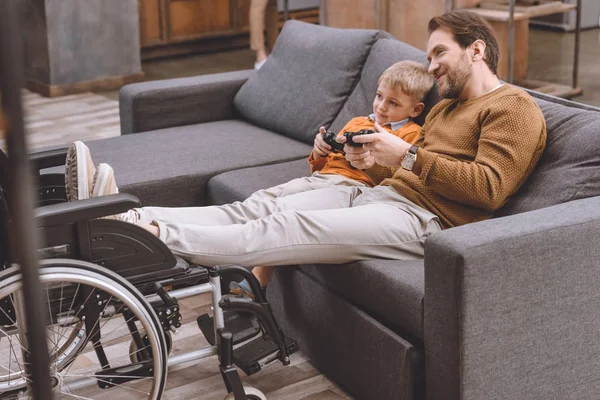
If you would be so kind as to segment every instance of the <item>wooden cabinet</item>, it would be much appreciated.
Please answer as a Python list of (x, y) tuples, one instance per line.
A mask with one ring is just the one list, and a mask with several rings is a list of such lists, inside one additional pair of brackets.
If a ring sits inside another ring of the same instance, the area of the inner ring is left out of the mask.
[(428, 40), (427, 23), (431, 17), (445, 12), (446, 0), (424, 0), (420, 1), (410, 0), (322, 0), (321, 5), (322, 21), (324, 25), (343, 28), (358, 28), (381, 29), (390, 33), (400, 40), (422, 50), (426, 49)]
[[(144, 59), (205, 50), (220, 50), (247, 45), (248, 41), (250, 0), (139, 0), (140, 32), (142, 55)], [(277, 0), (269, 0), (266, 15), (267, 44), (271, 47), (274, 43), (278, 32), (278, 28), (283, 22), (278, 14), (277, 5)], [(307, 13), (303, 10), (299, 19), (306, 19)], [(318, 20), (318, 10), (314, 9), (316, 15)]]
[(170, 0), (168, 3), (168, 17), (169, 37), (173, 40), (178, 40), (205, 34), (229, 30), (234, 27), (231, 14), (231, 3), (237, 3), (237, 1), (189, 0)]

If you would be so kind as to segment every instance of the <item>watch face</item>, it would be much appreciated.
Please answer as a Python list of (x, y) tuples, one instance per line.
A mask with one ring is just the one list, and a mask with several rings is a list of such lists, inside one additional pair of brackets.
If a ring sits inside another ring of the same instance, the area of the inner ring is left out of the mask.
[(401, 164), (402, 168), (408, 170), (412, 170), (415, 162), (416, 160), (416, 156), (413, 152), (408, 152), (403, 159)]

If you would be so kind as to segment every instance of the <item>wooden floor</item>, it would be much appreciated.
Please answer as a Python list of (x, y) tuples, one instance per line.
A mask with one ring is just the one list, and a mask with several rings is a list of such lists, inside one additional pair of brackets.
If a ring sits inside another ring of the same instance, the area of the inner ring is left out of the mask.
[[(284, 366), (278, 362), (274, 362), (261, 371), (254, 375), (247, 377), (240, 371), (244, 383), (261, 390), (269, 399), (278, 400), (315, 400), (319, 399), (330, 400), (352, 399), (313, 367), (308, 359), (301, 352), (291, 355), (291, 365)], [(164, 398), (169, 400), (182, 399), (198, 399), (215, 400), (224, 398), (227, 393), (218, 369), (218, 361), (216, 356), (188, 365), (177, 366), (170, 369)], [(194, 298), (183, 300), (181, 306), (184, 324), (174, 336), (174, 345), (173, 354), (194, 350), (207, 344), (196, 324), (196, 316), (210, 311), (210, 295), (202, 295)]]
[[(96, 296), (88, 296), (75, 315), (74, 322), (62, 324), (48, 314), (50, 323), (47, 330), (48, 346), (53, 355), (77, 354), (76, 358), (56, 374), (58, 384), (55, 388), (55, 398), (60, 399), (121, 399), (142, 400), (147, 398), (152, 386), (152, 378), (138, 379), (106, 389), (99, 388), (96, 383), (99, 360), (91, 342), (76, 352), (69, 350), (77, 347), (79, 335), (74, 334), (84, 332), (83, 322), (77, 318), (79, 310), (89, 306), (86, 301), (91, 297), (94, 304)], [(313, 367), (308, 359), (300, 353), (290, 355), (291, 364), (285, 367), (277, 360), (248, 378), (241, 370), (239, 373), (245, 385), (259, 390), (270, 399), (287, 400), (312, 399), (342, 400), (351, 398)], [(228, 395), (219, 371), (217, 356), (211, 356), (203, 359), (169, 367), (163, 399), (174, 400), (190, 399), (221, 400)], [(182, 325), (172, 336), (173, 347), (171, 357), (209, 347), (195, 320), (200, 315), (211, 312), (212, 303), (210, 293), (179, 301)], [(110, 312), (93, 325), (100, 330), (101, 341), (108, 363), (113, 367), (128, 368), (135, 351), (127, 324), (118, 310), (116, 314)], [(23, 361), (19, 346), (21, 342), (18, 329), (9, 324), (4, 331), (0, 326), (0, 377), (8, 380), (8, 385), (19, 385)], [(52, 289), (56, 295), (60, 289), (60, 308), (56, 309), (57, 301), (52, 302), (55, 315), (71, 315), (73, 302), (69, 300), (69, 293), (76, 293), (81, 289), (54, 283), (44, 285), (49, 294)], [(2, 316), (7, 319), (13, 305)], [(55, 361), (59, 364), (64, 357), (56, 357)], [(139, 322), (134, 322), (140, 330), (144, 328)], [(254, 340), (263, 340), (259, 336)]]
[(23, 89), (22, 95), (28, 146), (31, 150), (40, 148), (59, 146), (67, 146), (75, 140), (89, 140), (105, 138), (120, 135), (120, 123), (118, 105), (118, 101), (93, 93), (86, 93), (55, 98), (47, 98)]

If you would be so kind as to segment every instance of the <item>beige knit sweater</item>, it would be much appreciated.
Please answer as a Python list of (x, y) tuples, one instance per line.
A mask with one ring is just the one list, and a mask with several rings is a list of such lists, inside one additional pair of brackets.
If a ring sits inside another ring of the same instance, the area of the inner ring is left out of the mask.
[(506, 84), (491, 92), (469, 101), (443, 100), (431, 110), (422, 128), (420, 137), (415, 144), (419, 147), (417, 158), (413, 171), (407, 171), (401, 168), (392, 169), (376, 165), (367, 172), (375, 183), (391, 186), (406, 198), (437, 215), (445, 228), (491, 218), (494, 212), (504, 205), (510, 196), (516, 192), (533, 170), (545, 147), (546, 137), (545, 121), (541, 111), (535, 102), (525, 91)]

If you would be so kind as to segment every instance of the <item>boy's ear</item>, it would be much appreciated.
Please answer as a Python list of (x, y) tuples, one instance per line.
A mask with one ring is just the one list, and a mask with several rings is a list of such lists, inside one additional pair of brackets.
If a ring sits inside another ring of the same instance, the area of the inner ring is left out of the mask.
[(425, 107), (423, 102), (420, 102), (415, 105), (411, 114), (410, 115), (411, 118), (415, 118), (417, 117), (423, 112), (424, 108)]

